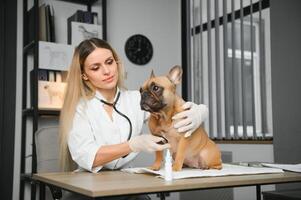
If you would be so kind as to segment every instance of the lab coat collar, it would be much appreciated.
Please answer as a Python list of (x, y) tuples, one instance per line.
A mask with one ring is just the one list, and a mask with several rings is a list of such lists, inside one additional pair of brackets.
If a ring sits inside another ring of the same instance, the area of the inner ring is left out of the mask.
[[(99, 100), (103, 100), (106, 101), (106, 100), (100, 92), (96, 90), (95, 97), (96, 98), (97, 98), (103, 106), (104, 103)], [(114, 98), (114, 103), (116, 101), (118, 92), (122, 92), (121, 91), (117, 86), (117, 88)], [(118, 101), (116, 104), (117, 107), (118, 105), (119, 107), (120, 103), (121, 93)], [(109, 102), (112, 103), (113, 103), (113, 102)]]

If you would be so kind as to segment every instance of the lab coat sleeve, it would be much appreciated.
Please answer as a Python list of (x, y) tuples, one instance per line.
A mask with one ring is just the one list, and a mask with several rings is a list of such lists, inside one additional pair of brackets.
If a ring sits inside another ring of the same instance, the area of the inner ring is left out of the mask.
[(77, 109), (73, 120), (73, 125), (70, 132), (68, 140), (68, 144), (69, 150), (73, 160), (78, 164), (78, 166), (84, 169), (95, 173), (99, 171), (102, 167), (103, 166), (100, 166), (93, 168), (93, 163), (97, 152), (100, 147), (100, 145), (96, 143), (92, 130), (92, 128), (88, 119), (88, 118), (83, 110)]

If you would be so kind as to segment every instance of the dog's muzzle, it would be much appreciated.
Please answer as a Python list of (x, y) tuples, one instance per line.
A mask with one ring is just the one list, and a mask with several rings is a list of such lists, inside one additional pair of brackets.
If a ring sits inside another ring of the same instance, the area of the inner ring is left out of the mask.
[(150, 106), (148, 105), (147, 100), (148, 98), (149, 100), (150, 96), (147, 92), (142, 92), (141, 94), (141, 98), (140, 105), (141, 109), (147, 111), (152, 112), (152, 110)]
[(141, 109), (146, 111), (153, 112), (157, 112), (161, 110), (161, 109), (167, 105), (162, 102), (163, 101), (158, 101), (154, 96), (153, 98), (152, 94), (146, 91), (145, 91), (141, 93), (141, 99), (140, 103)]

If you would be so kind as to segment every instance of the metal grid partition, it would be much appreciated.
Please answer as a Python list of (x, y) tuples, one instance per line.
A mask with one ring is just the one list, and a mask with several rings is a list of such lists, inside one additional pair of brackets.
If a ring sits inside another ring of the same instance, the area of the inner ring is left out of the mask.
[(272, 140), (272, 125), (270, 103), (271, 105), (270, 84), (270, 57), (265, 54), (270, 51), (269, 46), (269, 0), (190, 0), (188, 1), (182, 1), (182, 25), (183, 29), (182, 40), (182, 47), (186, 51), (182, 51), (183, 65), (185, 76), (183, 93), (185, 98), (198, 103), (203, 103), (209, 105), (209, 120), (206, 121), (205, 126), (208, 131), (211, 138), (218, 140)]

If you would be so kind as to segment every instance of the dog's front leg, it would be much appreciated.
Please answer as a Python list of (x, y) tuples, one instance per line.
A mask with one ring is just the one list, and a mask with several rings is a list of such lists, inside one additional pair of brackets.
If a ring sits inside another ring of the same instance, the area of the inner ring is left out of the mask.
[(181, 136), (181, 138), (178, 144), (176, 155), (175, 161), (173, 165), (173, 171), (178, 171), (182, 170), (183, 163), (185, 158), (187, 146), (188, 144), (188, 138), (186, 138), (183, 136)]
[(150, 167), (149, 168), (149, 169), (154, 170), (159, 170), (161, 166), (163, 158), (163, 151), (156, 151), (156, 158), (154, 164)]

